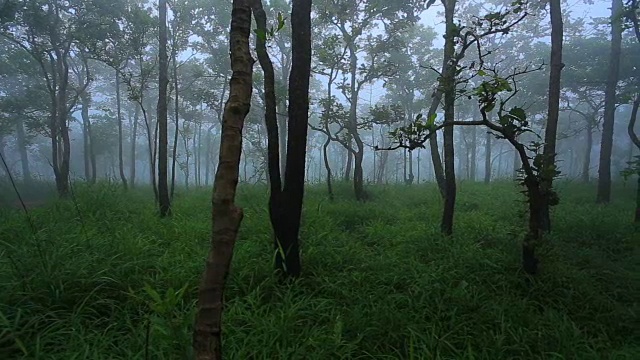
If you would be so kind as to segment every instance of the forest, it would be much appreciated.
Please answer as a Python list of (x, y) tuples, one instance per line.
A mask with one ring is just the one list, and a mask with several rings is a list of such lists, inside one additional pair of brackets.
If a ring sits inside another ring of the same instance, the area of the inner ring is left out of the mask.
[(640, 124), (640, 0), (0, 0), (0, 359), (629, 359), (640, 359)]

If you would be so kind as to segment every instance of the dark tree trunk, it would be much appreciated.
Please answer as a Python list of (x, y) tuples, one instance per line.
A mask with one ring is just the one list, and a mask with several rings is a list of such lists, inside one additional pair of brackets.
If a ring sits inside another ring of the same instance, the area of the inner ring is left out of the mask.
[(120, 178), (122, 182), (125, 191), (128, 187), (128, 185), (124, 170), (123, 147), (123, 133), (122, 118), (121, 103), (120, 80), (120, 73), (119, 69), (116, 69), (116, 77), (115, 81), (116, 91), (117, 111), (118, 131), (118, 163)]
[(548, 198), (552, 193), (553, 179), (556, 167), (556, 148), (561, 86), (561, 73), (564, 66), (562, 62), (563, 30), (563, 25), (561, 5), (561, 0), (550, 0), (551, 32), (551, 42), (550, 71), (548, 97), (548, 110), (547, 121), (545, 131), (545, 143), (543, 152), (544, 156), (544, 166), (543, 175), (540, 180), (541, 191), (542, 195), (543, 221), (544, 226), (543, 230), (547, 232), (551, 230), (550, 211), (550, 203)]
[(520, 168), (521, 170), (522, 164), (522, 163), (519, 155), (517, 151), (514, 151), (513, 166), (513, 178), (514, 180), (518, 179)]
[(222, 327), (223, 295), (225, 283), (232, 259), (233, 251), (243, 214), (242, 209), (235, 206), (234, 202), (238, 180), (239, 166), (242, 147), (242, 127), (250, 108), (252, 87), (252, 70), (253, 62), (249, 48), (249, 40), (251, 25), (251, 10), (247, 0), (234, 0), (231, 18), (230, 43), (230, 54), (233, 73), (230, 83), (230, 96), (224, 109), (218, 168), (215, 177), (212, 204), (212, 232), (211, 245), (199, 288), (196, 317), (193, 335), (193, 344), (196, 360), (222, 360)]
[[(275, 77), (272, 64), (267, 52), (264, 38), (257, 35), (256, 50), (264, 75), (265, 113), (268, 141), (268, 161), (270, 192), (269, 206), (270, 218), (274, 232), (275, 262), (276, 269), (287, 277), (298, 277), (301, 271), (299, 240), (299, 233), (304, 187), (309, 101), (308, 96), (300, 96), (309, 93), (309, 84), (311, 61), (310, 15), (311, 11), (311, 2), (307, 0), (294, 0), (292, 6), (292, 58), (291, 73), (289, 77), (289, 95), (287, 153), (283, 188), (279, 165), (279, 136), (276, 110)], [(253, 0), (252, 6), (256, 20), (257, 28), (266, 31), (266, 16), (260, 0)]]
[[(635, 125), (637, 121), (637, 117), (640, 104), (640, 95), (637, 95), (634, 101), (630, 118), (629, 124), (627, 129), (632, 143), (636, 148), (640, 150), (640, 139), (635, 131)], [(640, 169), (637, 174), (638, 177), (637, 184), (636, 209), (635, 214), (635, 222), (640, 222)], [(640, 37), (638, 40), (640, 41)]]
[[(456, 195), (455, 161), (454, 138), (454, 126), (450, 125), (445, 127), (443, 131), (444, 167), (445, 165), (445, 193), (444, 206), (441, 224), (441, 232), (446, 235), (451, 235), (453, 231), (453, 225)], [(442, 84), (444, 100), (444, 123), (452, 124), (455, 119), (455, 74), (456, 68), (448, 61), (443, 74)], [(454, 17), (456, 0), (445, 0), (445, 13), (446, 29), (444, 55), (444, 59), (453, 59), (455, 52), (455, 30)]]
[(620, 57), (621, 53), (622, 33), (622, 25), (621, 12), (623, 8), (623, 4), (622, 0), (612, 0), (611, 17), (611, 46), (609, 60), (608, 74), (605, 92), (605, 99), (602, 135), (598, 174), (598, 186), (596, 203), (608, 203), (611, 199), (611, 160), (613, 144), (614, 126), (616, 103), (616, 89), (619, 77)]
[(167, 105), (168, 73), (167, 38), (167, 5), (166, 0), (159, 0), (159, 93), (157, 111), (157, 120), (159, 128), (158, 169), (158, 187), (160, 216), (164, 217), (171, 214), (170, 196), (168, 186), (168, 109)]
[(283, 218), (286, 223), (284, 235), (281, 239), (281, 244), (287, 258), (281, 258), (279, 251), (276, 255), (276, 268), (284, 271), (289, 277), (298, 277), (301, 271), (299, 240), (299, 232), (304, 194), (305, 166), (309, 112), (309, 93), (311, 70), (311, 0), (293, 0), (291, 17), (292, 39), (292, 54), (291, 73), (289, 79), (289, 91), (287, 160), (283, 194), (286, 200), (287, 210)]

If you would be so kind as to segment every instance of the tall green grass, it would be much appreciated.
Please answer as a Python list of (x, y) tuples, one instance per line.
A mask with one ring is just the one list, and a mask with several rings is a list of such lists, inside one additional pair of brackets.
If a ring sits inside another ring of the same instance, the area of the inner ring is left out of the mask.
[[(639, 307), (640, 291), (640, 233), (632, 225), (633, 188), (616, 188), (614, 204), (604, 207), (593, 205), (593, 187), (559, 182), (561, 203), (553, 212), (553, 234), (541, 252), (542, 273), (528, 282), (521, 271), (519, 246), (526, 220), (520, 190), (512, 183), (486, 185), (461, 183), (453, 238), (443, 238), (439, 233), (441, 199), (433, 185), (371, 187), (372, 201), (362, 204), (353, 202), (349, 184), (337, 184), (337, 202), (327, 201), (323, 188), (309, 188), (304, 206), (303, 241), (303, 277), (291, 285), (280, 285), (272, 274), (271, 236), (266, 207), (266, 186), (241, 186), (237, 200), (246, 211), (227, 287), (224, 320), (224, 352), (231, 359), (640, 359)], [(32, 226), (17, 209), (0, 208), (0, 359), (186, 359), (190, 356), (191, 334), (197, 286), (210, 240), (210, 190), (178, 191), (172, 219), (158, 219), (149, 188), (127, 192), (108, 184), (75, 187), (75, 201), (54, 202), (30, 212)]]

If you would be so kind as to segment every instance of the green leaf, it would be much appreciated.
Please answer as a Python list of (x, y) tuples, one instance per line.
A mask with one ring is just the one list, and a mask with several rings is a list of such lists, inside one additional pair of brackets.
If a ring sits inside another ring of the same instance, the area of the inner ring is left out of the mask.
[(521, 122), (525, 122), (526, 120), (526, 114), (524, 110), (522, 108), (518, 107), (513, 107), (509, 112), (509, 114)]

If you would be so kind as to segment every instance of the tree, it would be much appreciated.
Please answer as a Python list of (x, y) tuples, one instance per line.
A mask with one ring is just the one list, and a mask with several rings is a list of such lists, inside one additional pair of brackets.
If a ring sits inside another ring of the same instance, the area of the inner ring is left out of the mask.
[[(421, 1), (394, 1), (384, 2), (355, 0), (343, 1), (328, 0), (318, 3), (318, 15), (324, 22), (332, 24), (344, 43), (348, 51), (349, 65), (339, 88), (349, 104), (349, 120), (345, 129), (350, 137), (346, 147), (348, 154), (347, 169), (353, 156), (353, 182), (356, 199), (365, 200), (363, 165), (364, 153), (364, 143), (360, 134), (362, 125), (358, 123), (358, 104), (360, 91), (364, 85), (389, 76), (395, 73), (395, 65), (388, 61), (388, 55), (391, 50), (401, 48), (403, 44), (400, 34), (404, 32), (418, 20), (414, 13), (420, 6)], [(378, 28), (384, 28), (385, 32), (380, 35), (367, 35), (367, 32)], [(366, 53), (365, 62), (359, 62), (359, 54)]]
[[(291, 24), (292, 39), (291, 54), (291, 72), (289, 78), (289, 97), (286, 162), (283, 182), (279, 166), (279, 137), (276, 107), (275, 76), (273, 67), (266, 48), (267, 36), (275, 36), (275, 31), (266, 29), (266, 14), (260, 0), (254, 0), (252, 6), (257, 25), (256, 36), (256, 50), (264, 75), (265, 121), (267, 129), (269, 182), (270, 186), (269, 211), (271, 223), (274, 231), (275, 266), (285, 277), (299, 277), (301, 270), (299, 239), (299, 233), (304, 192), (305, 167), (309, 103), (309, 94), (311, 70), (311, 0), (296, 0), (292, 1)], [(283, 18), (279, 15), (278, 30), (284, 26)]]
[(157, 111), (157, 120), (159, 125), (158, 176), (158, 188), (159, 198), (160, 216), (164, 217), (171, 214), (168, 181), (168, 136), (167, 129), (168, 123), (167, 90), (169, 81), (168, 76), (167, 34), (167, 5), (166, 0), (159, 0), (159, 91)]
[(197, 311), (193, 336), (193, 343), (196, 360), (222, 360), (221, 323), (223, 307), (223, 294), (225, 282), (230, 266), (233, 254), (233, 250), (243, 215), (242, 209), (234, 204), (239, 174), (239, 166), (242, 147), (242, 129), (251, 105), (253, 59), (250, 54), (249, 41), (251, 22), (251, 9), (248, 0), (234, 0), (231, 18), (230, 39), (230, 59), (233, 73), (230, 82), (230, 94), (224, 109), (219, 160), (213, 187), (212, 212), (212, 231), (211, 244), (198, 292)]
[[(561, 72), (564, 66), (562, 62), (563, 26), (561, 4), (561, 0), (550, 0), (551, 32), (550, 76), (549, 79), (548, 102), (548, 113), (545, 131), (544, 160), (543, 166), (549, 170), (543, 170), (540, 174), (555, 174), (556, 164), (556, 144), (560, 101), (561, 79)], [(552, 190), (553, 177), (547, 178), (542, 177), (540, 185), (543, 195), (552, 194)], [(545, 201), (543, 218), (544, 224), (543, 229), (550, 232), (550, 206), (546, 199)]]
[(623, 5), (622, 0), (612, 0), (611, 17), (611, 44), (609, 60), (607, 83), (606, 82), (603, 125), (603, 129), (599, 162), (598, 179), (598, 189), (596, 199), (596, 203), (608, 203), (611, 199), (611, 159), (613, 144), (614, 126), (616, 103), (616, 96), (619, 74), (622, 39), (622, 16)]
[[(9, 13), (0, 18), (0, 35), (25, 51), (36, 61), (45, 80), (49, 96), (49, 129), (52, 150), (51, 161), (55, 178), (57, 191), (60, 197), (67, 197), (70, 191), (69, 184), (71, 143), (69, 135), (69, 115), (83, 89), (76, 89), (75, 95), (69, 80), (70, 70), (69, 60), (77, 49), (82, 46), (80, 42), (82, 31), (91, 27), (109, 27), (114, 21), (94, 21), (96, 16), (87, 16), (82, 2), (75, 1), (43, 0), (29, 0), (18, 3), (12, 7), (8, 7)], [(85, 75), (89, 78), (89, 72)]]

